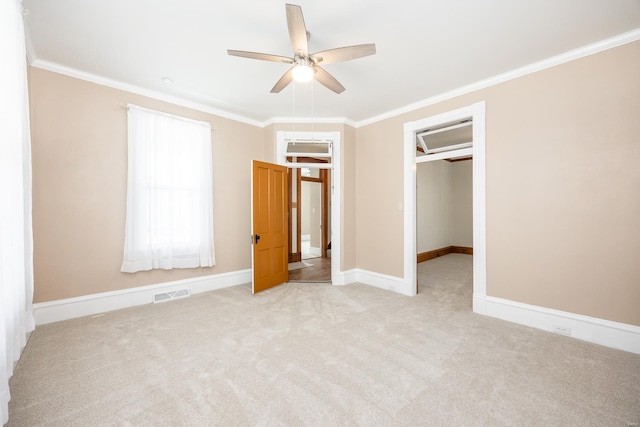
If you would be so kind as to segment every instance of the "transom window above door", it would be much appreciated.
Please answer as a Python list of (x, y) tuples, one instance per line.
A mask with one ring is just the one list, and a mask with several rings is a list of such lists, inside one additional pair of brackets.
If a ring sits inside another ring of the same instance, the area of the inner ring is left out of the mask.
[[(454, 151), (460, 154), (460, 159), (465, 158), (470, 155), (467, 153), (473, 146), (473, 122), (470, 118), (449, 123), (426, 129), (416, 133), (416, 159), (418, 162), (423, 161), (432, 156), (451, 161), (456, 159), (456, 154), (450, 152)], [(454, 156), (449, 156), (443, 153), (449, 153)]]
[(284, 160), (284, 165), (296, 168), (316, 168), (329, 169), (332, 167), (333, 145), (332, 141), (319, 138), (304, 139), (298, 138), (285, 138), (285, 143), (284, 147), (278, 145), (278, 157)]
[(416, 133), (416, 158), (432, 156), (437, 154), (459, 150), (472, 147), (473, 143), (473, 123), (471, 119), (464, 119), (466, 120), (457, 121), (426, 129)]
[(287, 144), (287, 156), (295, 156), (296, 154), (305, 155), (307, 156), (312, 155), (320, 157), (331, 157), (331, 142), (302, 141), (288, 141)]

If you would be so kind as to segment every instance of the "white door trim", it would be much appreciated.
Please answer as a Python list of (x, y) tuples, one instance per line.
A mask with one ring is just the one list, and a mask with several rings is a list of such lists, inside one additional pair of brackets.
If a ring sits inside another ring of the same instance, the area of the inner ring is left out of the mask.
[(276, 163), (290, 167), (292, 166), (286, 162), (286, 152), (287, 140), (301, 140), (320, 139), (328, 141), (332, 141), (333, 145), (331, 161), (331, 232), (330, 238), (331, 246), (331, 280), (332, 284), (343, 284), (344, 280), (341, 274), (341, 206), (341, 134), (339, 131), (329, 132), (296, 132), (278, 131), (276, 135), (277, 148)]
[(417, 168), (416, 153), (416, 134), (427, 128), (469, 118), (473, 119), (473, 145), (472, 149), (473, 163), (473, 245), (474, 251), (473, 274), (473, 311), (477, 313), (486, 314), (486, 185), (485, 142), (485, 102), (482, 101), (469, 106), (456, 110), (404, 124), (404, 275), (403, 279), (409, 295), (417, 295), (417, 259), (416, 236), (416, 172)]

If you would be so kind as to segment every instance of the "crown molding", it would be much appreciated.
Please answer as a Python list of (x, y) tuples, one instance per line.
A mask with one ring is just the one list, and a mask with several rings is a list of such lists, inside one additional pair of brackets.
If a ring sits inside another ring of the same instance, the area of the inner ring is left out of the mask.
[(263, 127), (265, 127), (276, 124), (344, 124), (355, 128), (356, 122), (347, 118), (343, 117), (274, 117), (269, 119), (263, 123)]
[(373, 117), (356, 122), (356, 128), (365, 126), (422, 108), (432, 105), (485, 88), (509, 81), (514, 79), (575, 60), (629, 43), (640, 40), (640, 27), (631, 31), (620, 34), (611, 38), (596, 42), (525, 66), (449, 91), (440, 94)]
[(212, 107), (203, 103), (193, 101), (177, 96), (167, 94), (153, 90), (96, 75), (68, 67), (55, 63), (41, 60), (36, 58), (29, 63), (34, 67), (76, 78), (97, 84), (132, 93), (200, 111), (218, 116), (224, 118), (259, 127), (264, 127), (262, 122)]
[(167, 94), (85, 72), (58, 64), (38, 59), (29, 37), (25, 37), (26, 43), (27, 58), (31, 66), (102, 85), (152, 98), (208, 113), (224, 118), (263, 128), (274, 124), (287, 123), (318, 123), (345, 124), (355, 128), (362, 127), (407, 113), (479, 90), (594, 54), (640, 40), (640, 27), (610, 38), (587, 45), (483, 80), (401, 107), (361, 121), (357, 121), (344, 117), (273, 117), (263, 122), (215, 108), (200, 102), (191, 101), (181, 97)]

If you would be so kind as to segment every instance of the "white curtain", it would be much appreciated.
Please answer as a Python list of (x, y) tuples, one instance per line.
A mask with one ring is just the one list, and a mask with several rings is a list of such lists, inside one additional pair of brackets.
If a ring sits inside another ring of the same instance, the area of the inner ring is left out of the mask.
[(26, 343), (26, 335), (35, 328), (32, 312), (33, 284), (33, 250), (31, 220), (31, 162), (25, 40), (21, 2), (17, 0), (0, 0), (0, 204), (0, 396), (0, 418), (3, 425), (8, 419), (8, 402), (10, 398), (9, 382), (15, 365)]
[(164, 269), (215, 266), (213, 219), (212, 157), (210, 124), (129, 105), (128, 110), (128, 158), (127, 203), (124, 257), (121, 271), (133, 272), (160, 268)]

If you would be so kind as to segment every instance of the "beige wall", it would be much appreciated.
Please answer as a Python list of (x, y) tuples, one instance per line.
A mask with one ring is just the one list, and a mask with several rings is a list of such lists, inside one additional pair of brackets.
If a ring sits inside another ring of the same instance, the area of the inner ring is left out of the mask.
[(403, 273), (403, 177), (402, 173), (403, 157), (403, 121), (392, 119), (356, 129), (355, 178), (356, 242), (356, 264), (359, 269), (400, 277)]
[(635, 42), (357, 129), (356, 175), (357, 261), (358, 268), (401, 277), (403, 273), (403, 214), (395, 209), (403, 194), (403, 123), (459, 108), (485, 99), (486, 106), (487, 295), (640, 326), (640, 264), (637, 250), (640, 243), (640, 141), (640, 42)]
[[(403, 123), (486, 100), (487, 294), (492, 296), (640, 326), (640, 267), (636, 252), (640, 239), (640, 199), (636, 194), (640, 184), (640, 78), (640, 42), (636, 42), (356, 129), (345, 125), (314, 125), (317, 131), (342, 131), (342, 271), (354, 268), (401, 277), (403, 273)], [(275, 160), (275, 135), (278, 130), (310, 130), (310, 125), (271, 125), (263, 129), (41, 70), (30, 70), (34, 178), (35, 302), (45, 301), (249, 268), (250, 264), (249, 227), (249, 159)], [(119, 273), (122, 253), (126, 182), (126, 113), (120, 105), (129, 102), (213, 123), (215, 237), (218, 264), (215, 268), (148, 272), (128, 274)]]
[(305, 190), (308, 194), (309, 198), (305, 214), (305, 208), (303, 205), (302, 216), (309, 218), (309, 228), (308, 233), (304, 233), (310, 235), (310, 247), (320, 249), (322, 246), (321, 223), (321, 184), (316, 182), (303, 182), (302, 192), (304, 197)]
[(452, 182), (453, 189), (452, 194), (452, 218), (451, 245), (456, 246), (469, 247), (473, 247), (473, 201), (472, 180), (473, 160), (467, 161), (451, 162)]
[[(250, 247), (248, 239), (250, 232), (250, 159), (260, 159), (264, 156), (263, 129), (35, 68), (30, 71), (30, 88), (33, 170), (33, 201), (35, 302), (48, 301), (250, 268)], [(122, 105), (132, 103), (146, 107), (210, 122), (214, 129), (212, 136), (214, 175), (214, 226), (217, 265), (212, 268), (161, 270), (128, 274), (120, 272), (123, 251), (126, 196), (127, 144), (126, 110)]]
[(454, 210), (453, 201), (454, 190), (451, 163), (444, 160), (421, 163), (417, 165), (416, 178), (416, 242), (418, 254), (447, 247), (452, 245), (453, 214)]
[(472, 161), (449, 162), (445, 160), (417, 163), (416, 186), (416, 245), (418, 254), (451, 246), (473, 247), (472, 175)]
[[(310, 215), (307, 214), (310, 212), (310, 203), (311, 193), (309, 190), (310, 182), (303, 181), (301, 184), (301, 232), (302, 236), (310, 235)], [(304, 215), (306, 211), (307, 215)]]

